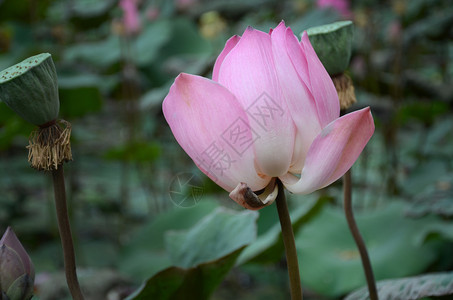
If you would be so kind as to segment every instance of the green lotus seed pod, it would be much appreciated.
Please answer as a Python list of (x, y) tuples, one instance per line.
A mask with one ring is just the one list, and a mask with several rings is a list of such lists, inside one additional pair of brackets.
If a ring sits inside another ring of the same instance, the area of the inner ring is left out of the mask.
[(317, 55), (327, 71), (331, 76), (343, 73), (347, 68), (349, 64), (352, 50), (353, 30), (353, 23), (350, 21), (342, 21), (310, 28), (307, 31), (310, 41)]
[(59, 111), (59, 103), (57, 77), (54, 63), (49, 53), (43, 53), (29, 58), (19, 63), (0, 72), (0, 100), (2, 101), (24, 119), (29, 122), (39, 126), (54, 120), (57, 118)]

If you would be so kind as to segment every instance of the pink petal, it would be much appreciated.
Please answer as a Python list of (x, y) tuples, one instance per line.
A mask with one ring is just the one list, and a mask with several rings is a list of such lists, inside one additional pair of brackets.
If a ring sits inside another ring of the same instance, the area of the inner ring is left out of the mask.
[(309, 150), (300, 179), (289, 173), (280, 177), (285, 186), (293, 193), (307, 194), (324, 187), (332, 183), (342, 176), (355, 162), (374, 132), (374, 123), (369, 107), (361, 110), (350, 113), (334, 121), (324, 128), (314, 141)]
[(163, 113), (176, 139), (181, 146), (203, 172), (224, 189), (230, 192), (241, 182), (245, 182), (253, 190), (259, 190), (265, 187), (270, 180), (270, 177), (259, 176), (255, 170), (253, 148), (254, 138), (251, 131), (247, 115), (235, 98), (227, 89), (215, 82), (202, 77), (182, 73), (176, 79), (163, 103)]
[[(271, 38), (276, 70), (278, 75), (280, 84), (290, 113), (297, 128), (297, 136), (290, 168), (290, 172), (301, 171), (304, 161), (309, 148), (317, 134), (321, 131), (316, 104), (311, 93), (304, 82), (299, 76), (295, 67), (289, 55), (288, 44), (290, 44), (294, 47), (301, 48), (290, 28), (286, 28), (285, 24), (282, 22), (274, 30)], [(300, 51), (293, 54), (296, 55), (303, 55)], [(304, 60), (304, 57), (299, 57), (299, 60)]]
[(315, 99), (319, 118), (322, 127), (324, 127), (337, 118), (338, 118), (340, 111), (338, 96), (334, 85), (329, 75), (317, 56), (308, 38), (308, 35), (305, 31), (302, 36), (301, 45), (306, 57), (308, 70), (308, 74), (311, 84), (311, 91)]
[(295, 127), (287, 107), (274, 63), (271, 38), (269, 34), (259, 31), (249, 27), (244, 33), (237, 45), (231, 50), (222, 63), (219, 72), (218, 82), (224, 86), (233, 93), (249, 115), (250, 124), (256, 133), (256, 137), (259, 137), (254, 144), (257, 167), (261, 173), (273, 177), (279, 176), (286, 173), (291, 162), (295, 136)]
[(215, 63), (214, 66), (212, 76), (212, 80), (217, 82), (218, 80), (218, 75), (220, 68), (220, 67), (223, 62), (225, 58), (229, 53), (236, 45), (239, 41), (241, 36), (235, 35), (229, 39), (226, 43), (224, 48), (217, 58)]
[(291, 30), (286, 30), (286, 46), (288, 54), (299, 77), (302, 82), (304, 82), (311, 94), (311, 82), (309, 78), (308, 64), (305, 56), (303, 47), (300, 45), (298, 40)]

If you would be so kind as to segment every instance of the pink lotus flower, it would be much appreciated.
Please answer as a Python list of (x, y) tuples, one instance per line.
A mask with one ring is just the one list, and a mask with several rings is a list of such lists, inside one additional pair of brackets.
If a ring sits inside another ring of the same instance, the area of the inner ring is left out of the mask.
[(120, 3), (120, 7), (122, 8), (123, 12), (123, 22), (126, 34), (134, 34), (139, 32), (141, 28), (140, 20), (137, 7), (139, 1), (135, 0), (121, 0)]
[[(331, 184), (343, 175), (354, 163), (374, 132), (374, 124), (369, 107), (340, 117), (340, 112), (338, 96), (332, 81), (314, 51), (305, 32), (300, 43), (289, 27), (282, 22), (268, 34), (248, 27), (242, 37), (234, 36), (228, 40), (223, 50), (216, 60), (211, 80), (198, 76), (182, 73), (176, 79), (163, 103), (163, 113), (177, 141), (200, 169), (215, 182), (230, 193), (231, 198), (246, 208), (258, 209), (273, 202), (277, 193), (276, 178), (280, 179), (289, 191), (300, 194), (307, 194)], [(258, 199), (252, 191), (259, 191), (265, 189)]]
[(317, 0), (316, 5), (320, 8), (331, 8), (338, 12), (344, 18), (351, 18), (353, 14), (350, 9), (350, 4), (348, 0)]

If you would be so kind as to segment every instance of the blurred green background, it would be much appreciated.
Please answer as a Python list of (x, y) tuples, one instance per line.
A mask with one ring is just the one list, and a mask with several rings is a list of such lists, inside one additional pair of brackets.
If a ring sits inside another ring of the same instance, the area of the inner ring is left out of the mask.
[[(212, 0), (137, 1), (141, 28), (128, 34), (123, 21), (124, 13), (117, 0), (0, 0), (0, 70), (41, 52), (51, 52), (58, 70), (61, 106), (60, 117), (73, 124), (72, 145), (74, 161), (65, 165), (67, 190), (81, 282), (89, 299), (123, 299), (147, 281), (136, 299), (285, 299), (289, 297), (288, 281), (276, 210), (273, 205), (256, 212), (246, 212), (198, 170), (174, 139), (162, 115), (161, 103), (175, 77), (181, 72), (211, 77), (213, 63), (230, 36), (242, 33), (248, 25), (266, 31), (284, 19), (297, 36), (310, 27), (347, 19), (354, 20), (355, 30), (353, 53), (348, 73), (354, 81), (358, 102), (350, 110), (371, 106), (377, 131), (353, 168), (353, 199), (359, 225), (367, 244), (377, 280), (392, 279), (440, 272), (453, 291), (453, 82), (453, 7), (449, 0), (263, 1)], [(27, 161), (28, 137), (33, 128), (0, 102), (0, 233), (11, 225), (32, 257), (37, 271), (35, 299), (68, 299), (62, 270), (63, 262), (54, 210), (51, 177), (30, 168)], [(306, 299), (339, 299), (366, 284), (359, 257), (342, 213), (341, 181), (309, 196), (288, 195), (300, 261), (302, 282)], [(189, 180), (196, 188), (184, 187), (182, 200), (174, 196), (184, 179)], [(340, 9), (338, 3), (347, 5)]]

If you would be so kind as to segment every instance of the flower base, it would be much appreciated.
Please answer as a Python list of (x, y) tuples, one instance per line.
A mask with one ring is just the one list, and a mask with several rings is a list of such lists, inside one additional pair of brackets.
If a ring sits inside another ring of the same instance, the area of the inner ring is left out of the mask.
[(348, 108), (352, 105), (357, 102), (354, 89), (353, 83), (351, 79), (347, 74), (341, 73), (342, 74), (331, 76), (332, 79), (339, 97), (340, 105), (340, 110), (344, 110)]
[(29, 149), (28, 161), (32, 167), (38, 170), (50, 171), (55, 170), (63, 163), (72, 160), (72, 155), (70, 143), (71, 128), (71, 124), (64, 120), (60, 120), (54, 121), (48, 123), (31, 133), (29, 140), (29, 144), (26, 149)]

